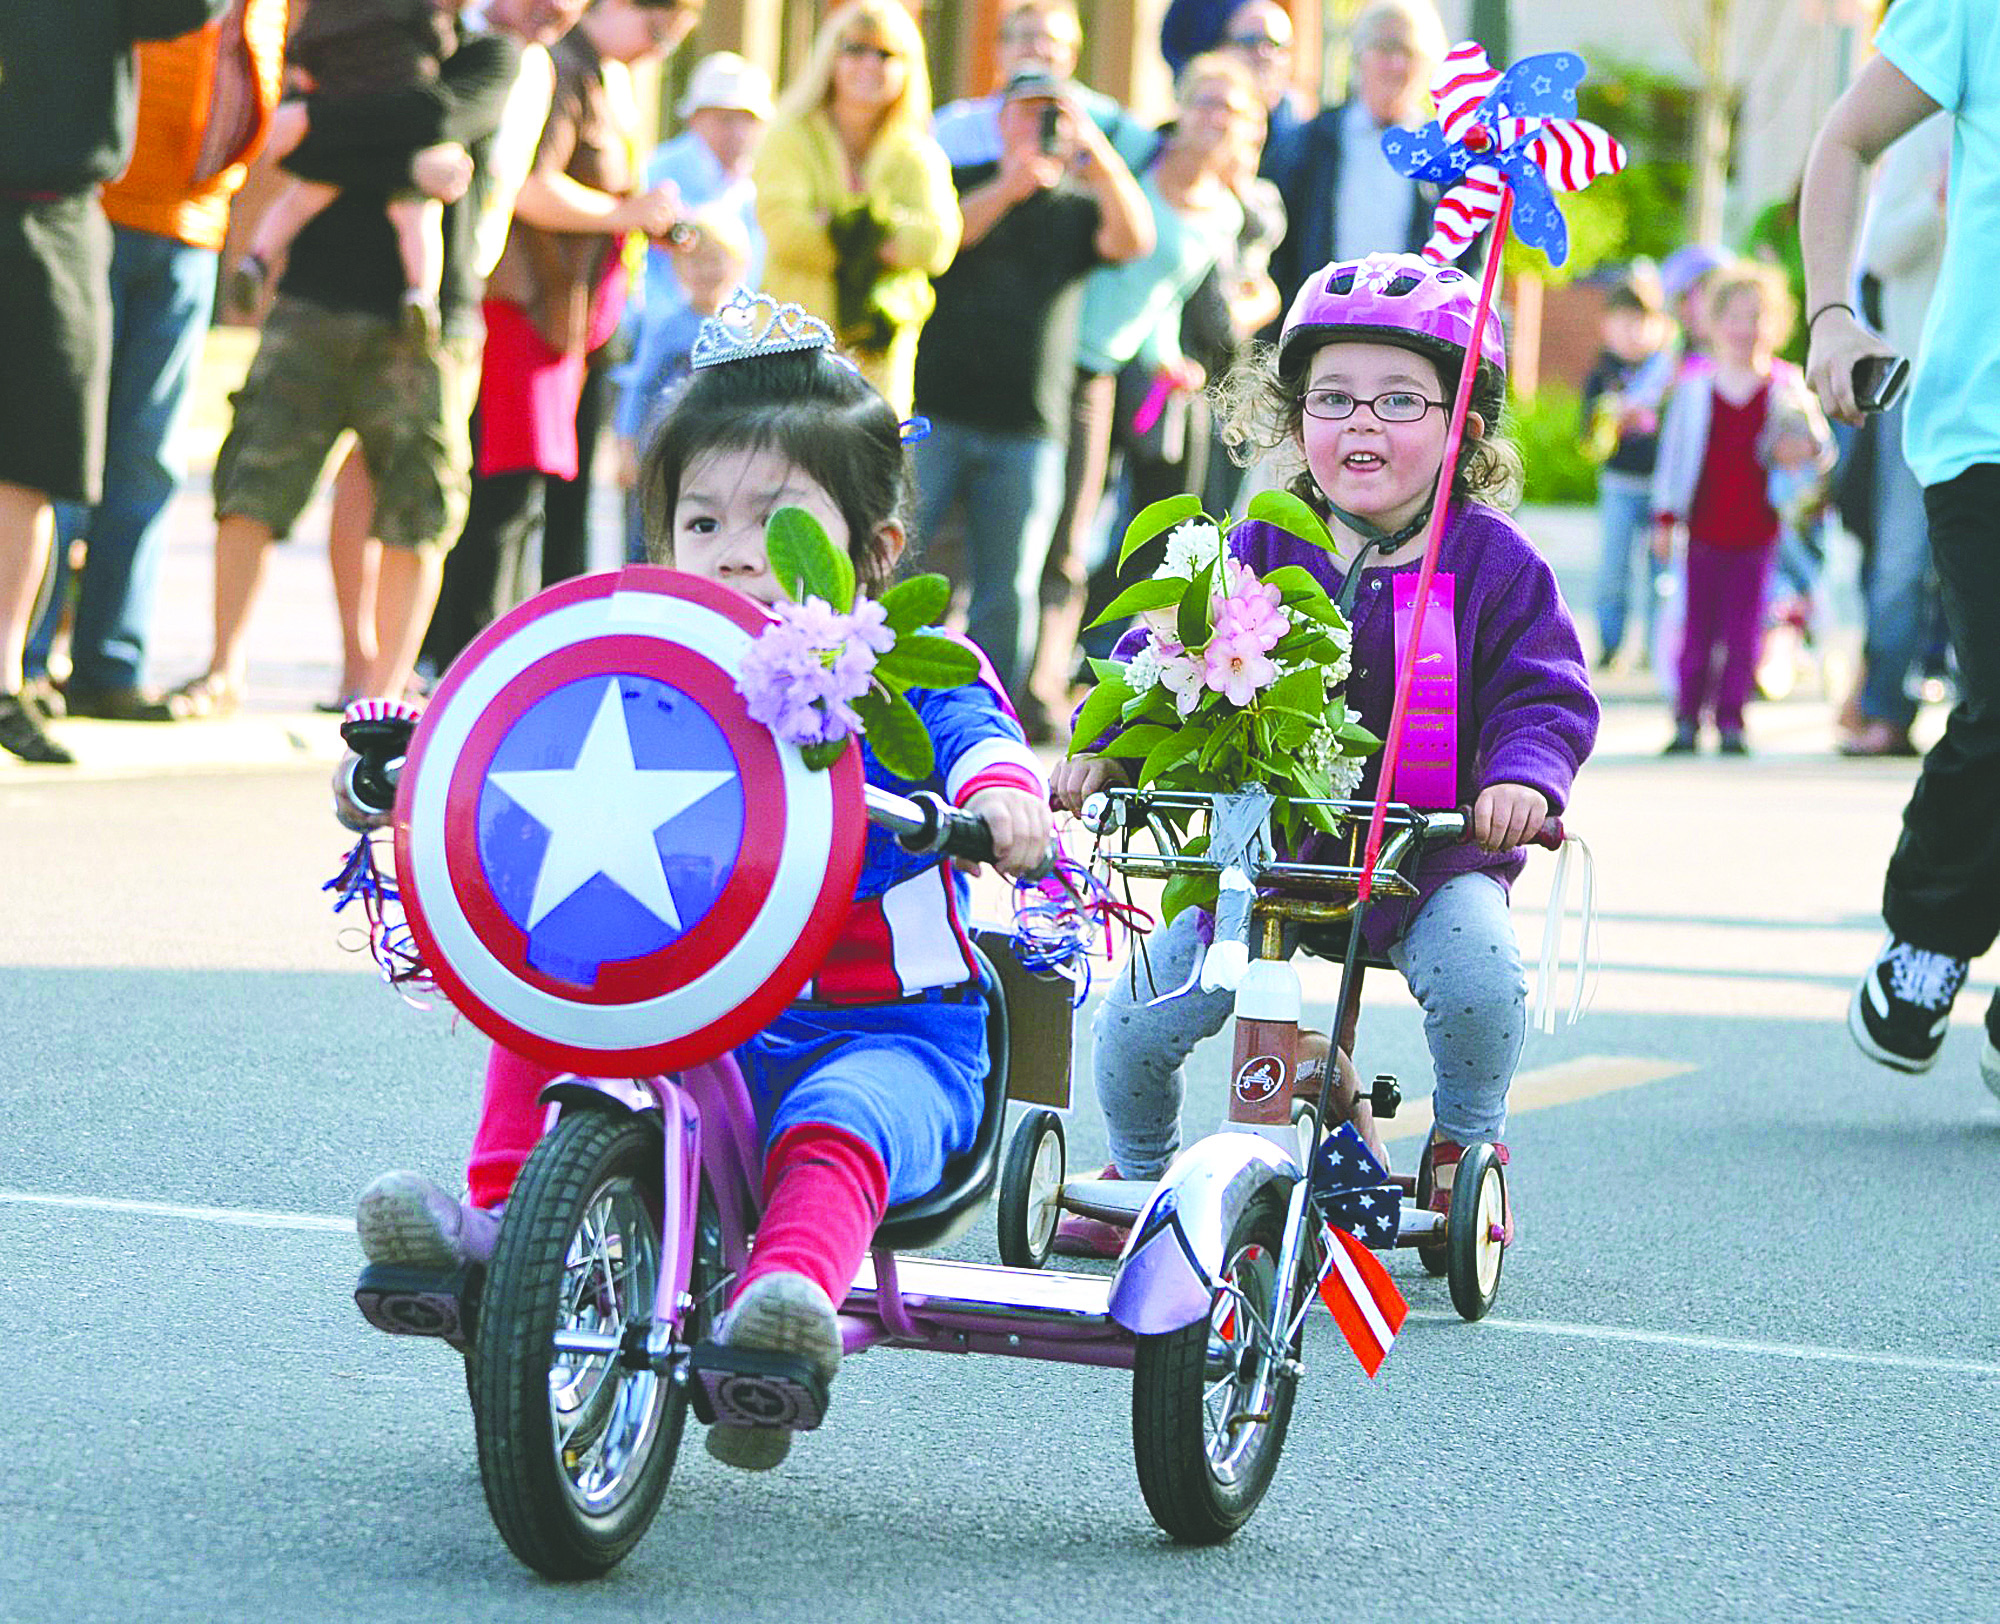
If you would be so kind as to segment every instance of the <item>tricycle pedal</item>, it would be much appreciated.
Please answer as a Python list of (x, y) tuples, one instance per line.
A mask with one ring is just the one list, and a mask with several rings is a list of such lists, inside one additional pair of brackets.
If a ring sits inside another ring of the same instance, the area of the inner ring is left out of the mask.
[(690, 1360), (689, 1397), (699, 1420), (710, 1425), (811, 1430), (821, 1426), (829, 1400), (827, 1384), (806, 1358), (765, 1349), (704, 1342), (696, 1346)]
[(367, 1321), (389, 1334), (438, 1337), (463, 1352), (471, 1347), (483, 1267), (468, 1263), (450, 1271), (383, 1264), (365, 1266), (354, 1289), (355, 1302)]

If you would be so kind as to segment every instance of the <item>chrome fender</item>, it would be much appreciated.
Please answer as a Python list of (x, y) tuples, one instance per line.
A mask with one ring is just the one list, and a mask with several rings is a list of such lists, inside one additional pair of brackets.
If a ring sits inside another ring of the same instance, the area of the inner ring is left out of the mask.
[(1114, 1321), (1140, 1336), (1175, 1331), (1208, 1315), (1223, 1268), (1228, 1237), (1246, 1206), (1265, 1188), (1276, 1183), (1287, 1197), (1301, 1175), (1295, 1161), (1281, 1148), (1255, 1133), (1224, 1131), (1206, 1137), (1179, 1153), (1135, 1223), (1111, 1288), (1108, 1307)]

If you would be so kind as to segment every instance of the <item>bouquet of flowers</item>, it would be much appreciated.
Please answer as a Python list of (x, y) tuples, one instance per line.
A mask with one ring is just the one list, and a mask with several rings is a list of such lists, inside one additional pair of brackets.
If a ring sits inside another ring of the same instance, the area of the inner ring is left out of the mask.
[(775, 621), (757, 637), (743, 659), (736, 684), (752, 717), (801, 750), (808, 766), (829, 767), (863, 733), (881, 766), (904, 780), (921, 781), (932, 773), (936, 758), (928, 732), (904, 692), (910, 688), (951, 688), (977, 679), (981, 662), (972, 648), (934, 630), (951, 603), (951, 583), (939, 573), (913, 576), (894, 584), (873, 601), (858, 591), (852, 564), (811, 513), (789, 506), (771, 514), (765, 540), (773, 573), (792, 601), (775, 607)]
[[(1137, 760), (1137, 786), (1214, 793), (1260, 785), (1276, 797), (1271, 814), (1277, 836), (1295, 846), (1310, 829), (1336, 833), (1337, 820), (1330, 808), (1296, 801), (1344, 799), (1355, 792), (1365, 756), (1382, 742), (1348, 716), (1342, 690), (1349, 669), (1350, 629), (1324, 589), (1305, 568), (1288, 564), (1260, 577), (1224, 549), (1229, 517), (1211, 521), (1191, 495), (1149, 505), (1134, 518), (1121, 545), (1120, 563), (1138, 547), (1165, 532), (1165, 560), (1153, 576), (1123, 591), (1095, 624), (1137, 616), (1146, 630), (1145, 641), (1127, 661), (1091, 660), (1097, 684), (1079, 712), (1070, 754), (1095, 753)], [(1304, 502), (1284, 491), (1266, 491), (1253, 498), (1247, 514), (1332, 553), (1336, 549), (1325, 524)], [(1182, 876), (1169, 883), (1162, 907), (1168, 919), (1190, 903), (1214, 904), (1215, 880)], [(1183, 849), (1201, 851), (1206, 837), (1198, 833)]]

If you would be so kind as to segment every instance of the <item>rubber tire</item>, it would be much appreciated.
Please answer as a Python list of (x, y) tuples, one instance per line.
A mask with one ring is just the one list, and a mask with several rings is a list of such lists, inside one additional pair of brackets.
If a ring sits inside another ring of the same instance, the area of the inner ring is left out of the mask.
[(1001, 1171), (996, 1219), (998, 1250), (1003, 1265), (1038, 1270), (1046, 1265), (1053, 1245), (1055, 1224), (1051, 1223), (1049, 1233), (1038, 1246), (1029, 1231), (1034, 1168), (1045, 1139), (1052, 1135), (1056, 1145), (1058, 1194), (1066, 1177), (1066, 1135), (1060, 1115), (1051, 1109), (1037, 1108), (1029, 1110), (1015, 1127)]
[[(603, 1516), (592, 1516), (572, 1500), (557, 1462), (550, 1404), (551, 1341), (562, 1305), (565, 1257), (594, 1195), (611, 1179), (631, 1179), (657, 1211), (661, 1160), (660, 1130), (655, 1120), (602, 1109), (568, 1109), (532, 1151), (517, 1181), (488, 1271), (469, 1373), (481, 1476), (492, 1518), (511, 1552), (534, 1571), (554, 1579), (596, 1578), (620, 1562), (646, 1533), (664, 1495), (684, 1431), (688, 1406), (685, 1388), (662, 1376), (663, 1404), (649, 1450), (624, 1497)], [(702, 1238), (712, 1211), (704, 1192), (692, 1293), (699, 1301), (705, 1294)]]
[[(1484, 1317), (1497, 1298), (1505, 1255), (1504, 1243), (1486, 1242), (1480, 1216), (1482, 1189), (1489, 1180), (1496, 1182), (1497, 1207), (1503, 1223), (1507, 1200), (1504, 1169), (1490, 1144), (1466, 1145), (1457, 1169), (1451, 1193), (1447, 1240), (1449, 1288), (1454, 1306), (1464, 1321), (1476, 1321)], [(1490, 1285), (1483, 1285), (1479, 1277), (1480, 1258), (1488, 1246), (1497, 1246)]]
[[(1136, 1339), (1133, 1386), (1133, 1435), (1135, 1466), (1145, 1501), (1157, 1524), (1178, 1544), (1216, 1544), (1227, 1540), (1248, 1520), (1268, 1489), (1281, 1455), (1296, 1393), (1296, 1380), (1281, 1376), (1273, 1389), (1271, 1419), (1264, 1424), (1265, 1440), (1250, 1472), (1235, 1486), (1219, 1483), (1208, 1460), (1203, 1421), (1210, 1314), (1179, 1330)], [(1227, 1240), (1224, 1258), (1233, 1258), (1254, 1241), (1276, 1259), (1282, 1244), (1285, 1210), (1282, 1194), (1267, 1186), (1240, 1215)]]

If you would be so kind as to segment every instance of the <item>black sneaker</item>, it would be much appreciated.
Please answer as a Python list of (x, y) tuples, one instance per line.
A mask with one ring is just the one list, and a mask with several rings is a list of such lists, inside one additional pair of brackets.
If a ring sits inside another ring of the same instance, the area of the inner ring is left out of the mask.
[(1996, 992), (1987, 1009), (1985, 1020), (1985, 1039), (1981, 1056), (1981, 1076), (1987, 1087), (1996, 1097), (2000, 1097), (2000, 990)]
[(75, 759), (72, 753), (48, 735), (41, 710), (18, 692), (0, 694), (0, 747), (27, 762), (52, 765), (73, 764)]
[(1698, 733), (1694, 726), (1682, 725), (1677, 728), (1675, 735), (1661, 753), (1670, 756), (1696, 753), (1698, 746)]
[(1952, 1003), (1966, 980), (1969, 961), (1915, 947), (1891, 936), (1856, 988), (1849, 1010), (1849, 1031), (1862, 1052), (1883, 1065), (1911, 1073), (1925, 1072), (1933, 1065), (1944, 1040)]

